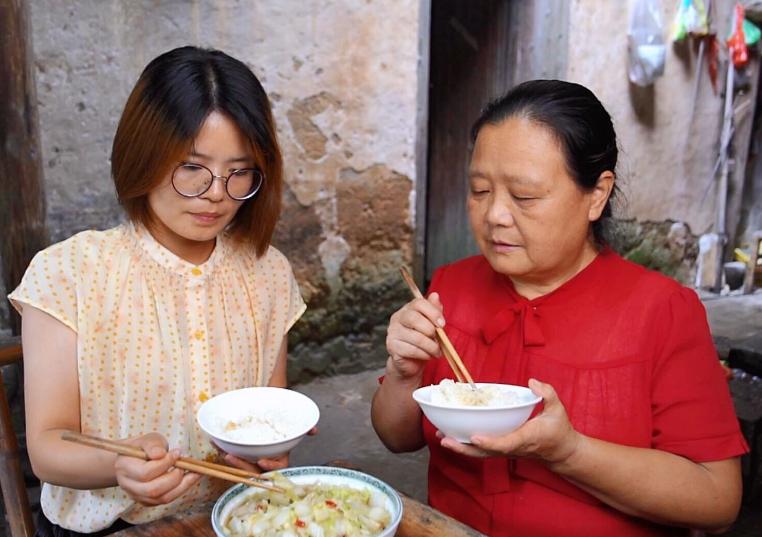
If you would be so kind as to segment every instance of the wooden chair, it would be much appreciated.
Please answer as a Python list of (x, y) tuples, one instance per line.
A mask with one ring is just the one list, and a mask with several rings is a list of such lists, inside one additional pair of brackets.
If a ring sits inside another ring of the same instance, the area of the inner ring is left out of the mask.
[[(21, 460), (18, 443), (12, 424), (10, 411), (0, 368), (0, 485), (7, 519), (10, 527), (11, 537), (34, 537), (34, 528), (30, 507), (21, 466)], [(20, 343), (0, 348), (0, 366), (22, 362), (22, 351)]]

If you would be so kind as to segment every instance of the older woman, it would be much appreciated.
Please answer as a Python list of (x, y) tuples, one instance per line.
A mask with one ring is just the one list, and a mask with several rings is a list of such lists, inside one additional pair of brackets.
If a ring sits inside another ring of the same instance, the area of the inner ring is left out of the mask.
[[(580, 85), (557, 81), (531, 81), (518, 86), (487, 108), (473, 129), (474, 146), (469, 173), (468, 209), (473, 233), (482, 254), (442, 267), (435, 273), (428, 298), (411, 301), (392, 316), (387, 336), (388, 359), (385, 378), (374, 397), (371, 419), (379, 436), (392, 451), (413, 451), (426, 445), (430, 448), (429, 491), (431, 505), (490, 535), (549, 536), (628, 536), (685, 535), (690, 527), (713, 531), (729, 526), (736, 517), (742, 492), (738, 457), (746, 451), (700, 301), (694, 292), (668, 278), (622, 259), (605, 245), (602, 219), (610, 215), (617, 157), (616, 137), (609, 114), (591, 92)], [(444, 327), (476, 380), (527, 385), (544, 399), (544, 407), (518, 430), (501, 437), (473, 436), (470, 446), (442, 436), (423, 416), (410, 395), (414, 389), (452, 376), (435, 340), (436, 324)]]

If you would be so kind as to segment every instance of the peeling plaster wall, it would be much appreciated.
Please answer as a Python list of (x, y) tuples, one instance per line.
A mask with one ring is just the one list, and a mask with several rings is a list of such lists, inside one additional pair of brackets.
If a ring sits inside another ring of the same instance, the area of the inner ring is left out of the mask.
[(309, 308), (304, 320), (296, 325), (292, 339), (293, 376), (374, 366), (383, 361), (383, 328), (391, 312), (406, 296), (398, 278), (398, 265), (412, 262), (418, 118), (420, 10), (420, 0), (267, 0), (261, 1), (115, 0), (101, 2), (93, 0), (30, 0), (49, 225), (52, 239), (57, 242), (85, 228), (110, 228), (122, 219), (109, 175), (109, 156), (113, 134), (127, 96), (144, 65), (161, 52), (187, 43), (220, 48), (250, 65), (271, 97), (284, 157), (287, 186), (284, 211), (274, 242), (290, 258)]
[[(627, 33), (630, 9), (634, 1), (614, 2), (608, 0), (573, 0), (570, 15), (569, 53), (567, 79), (586, 85), (599, 97), (613, 117), (621, 148), (619, 174), (626, 201), (621, 215), (643, 221), (682, 221), (688, 224), (692, 233), (698, 235), (711, 230), (715, 216), (715, 191), (712, 185), (712, 173), (717, 156), (723, 103), (724, 73), (721, 62), (718, 78), (718, 94), (714, 95), (705, 65), (700, 66), (703, 72), (695, 109), (692, 102), (697, 65), (697, 53), (692, 44), (673, 45), (669, 36), (678, 2), (661, 2), (667, 53), (664, 75), (650, 88), (640, 88), (629, 83), (627, 71)], [(722, 36), (726, 35), (732, 2), (714, 2), (716, 27)]]

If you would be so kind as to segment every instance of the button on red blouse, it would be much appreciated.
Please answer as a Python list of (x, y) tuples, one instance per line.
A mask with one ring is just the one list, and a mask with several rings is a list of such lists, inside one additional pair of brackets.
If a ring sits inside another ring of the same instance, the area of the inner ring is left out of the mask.
[[(710, 334), (703, 305), (693, 291), (664, 276), (623, 259), (609, 250), (603, 250), (590, 265), (555, 291), (530, 301), (517, 294), (508, 278), (494, 271), (483, 256), (472, 257), (437, 270), (429, 291), (439, 292), (444, 308), (447, 333), (476, 381), (526, 385), (530, 377), (554, 386), (576, 430), (589, 436), (619, 444), (664, 450), (701, 463), (739, 456), (748, 450), (738, 425), (727, 385)], [(441, 447), (433, 426), (424, 418), (424, 432), (431, 454), (429, 472), (429, 500), (432, 506), (491, 536), (558, 537), (688, 535), (685, 530), (655, 525), (618, 512), (532, 460), (500, 458), (480, 459), (461, 456)], [(424, 386), (454, 377), (443, 359), (431, 360), (424, 373)]]

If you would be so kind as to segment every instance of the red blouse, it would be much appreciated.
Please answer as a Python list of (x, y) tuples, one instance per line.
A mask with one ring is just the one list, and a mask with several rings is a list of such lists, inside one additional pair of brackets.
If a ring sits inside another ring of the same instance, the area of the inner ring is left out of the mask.
[[(586, 435), (619, 444), (659, 449), (680, 455), (697, 462), (721, 460), (744, 454), (748, 449), (739, 428), (728, 389), (707, 324), (705, 310), (695, 293), (666, 277), (625, 260), (609, 250), (603, 250), (590, 265), (557, 290), (531, 301), (517, 294), (508, 278), (494, 271), (483, 256), (474, 257), (437, 269), (429, 291), (439, 292), (447, 322), (446, 331), (476, 381), (525, 385), (532, 377), (554, 386), (575, 429)], [(688, 535), (686, 530), (658, 526), (616, 511), (533, 460), (500, 458), (479, 459), (461, 456), (441, 447), (431, 423), (423, 417), (424, 434), (431, 453), (429, 471), (429, 501), (432, 506), (491, 536), (559, 537)], [(444, 358), (430, 361), (424, 373), (423, 386), (453, 377)]]

